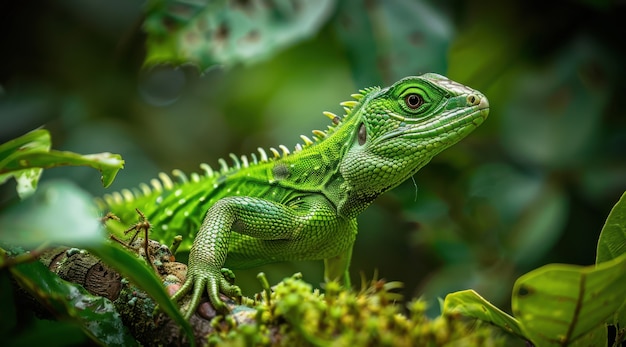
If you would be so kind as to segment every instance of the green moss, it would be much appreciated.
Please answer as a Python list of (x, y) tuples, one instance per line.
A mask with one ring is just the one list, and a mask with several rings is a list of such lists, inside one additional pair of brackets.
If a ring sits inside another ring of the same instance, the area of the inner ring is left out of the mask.
[(249, 303), (256, 309), (256, 317), (253, 323), (227, 324), (222, 320), (213, 322), (217, 331), (209, 337), (209, 344), (224, 346), (264, 345), (289, 346), (459, 346), (504, 346), (507, 338), (500, 330), (489, 325), (475, 321), (468, 321), (458, 317), (440, 316), (430, 320), (425, 314), (427, 304), (418, 298), (405, 305), (401, 303), (399, 294), (392, 291), (402, 286), (397, 282), (372, 281), (359, 292), (343, 289), (338, 283), (327, 283), (325, 293), (321, 292), (302, 280), (301, 275), (297, 274), (280, 282), (273, 288), (269, 300), (263, 295), (258, 295), (256, 300)]

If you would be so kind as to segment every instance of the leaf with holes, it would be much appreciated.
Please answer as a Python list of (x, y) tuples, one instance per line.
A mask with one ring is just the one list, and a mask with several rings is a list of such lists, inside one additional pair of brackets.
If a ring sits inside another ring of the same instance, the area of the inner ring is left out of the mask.
[(301, 40), (314, 35), (329, 15), (334, 5), (334, 0), (279, 0), (270, 2), (258, 0), (242, 1), (200, 1), (169, 0), (161, 1), (154, 0), (149, 2), (144, 28), (148, 35), (146, 65), (153, 65), (163, 63), (172, 63), (176, 64), (191, 63), (197, 64), (203, 70), (215, 64), (230, 65), (257, 61)]
[(578, 345), (583, 341), (598, 341), (606, 324), (612, 322), (614, 316), (626, 299), (626, 253), (618, 257), (595, 266), (581, 266), (558, 264), (550, 264), (525, 274), (517, 280), (514, 286), (512, 301), (513, 312), (520, 324), (525, 336), (538, 346), (563, 346)]

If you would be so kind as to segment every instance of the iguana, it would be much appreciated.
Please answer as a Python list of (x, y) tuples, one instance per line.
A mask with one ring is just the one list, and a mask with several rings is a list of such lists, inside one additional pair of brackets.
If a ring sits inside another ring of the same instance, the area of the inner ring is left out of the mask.
[(343, 102), (345, 114), (341, 117), (329, 112), (323, 112), (333, 121), (325, 131), (314, 130), (312, 138), (301, 136), (303, 143), (291, 151), (283, 145), (266, 151), (260, 148), (257, 155), (237, 157), (231, 154), (232, 165), (220, 158), (220, 170), (216, 171), (206, 164), (199, 165), (204, 172), (187, 176), (178, 170), (173, 171), (174, 181), (166, 173), (151, 181), (151, 187), (143, 184), (133, 192), (125, 190), (104, 197), (105, 208), (125, 221), (135, 218), (138, 208), (154, 226), (154, 238), (170, 242), (177, 233), (186, 237), (181, 247), (190, 249), (186, 281), (172, 299), (177, 301), (192, 289), (192, 299), (185, 315), (188, 319), (195, 310), (204, 291), (208, 292), (210, 301), (217, 310), (227, 310), (218, 293), (240, 297), (241, 290), (224, 278), (222, 267), (247, 268), (278, 261), (324, 259), (326, 280), (343, 280), (349, 285), (348, 269), (357, 232), (356, 217), (381, 194), (393, 188), (413, 175), (437, 154), (465, 137), (485, 120), (489, 111), (488, 99), (479, 92), (437, 74), (429, 73), (416, 77), (407, 77), (384, 89), (377, 87), (367, 88), (352, 96), (355, 100)]

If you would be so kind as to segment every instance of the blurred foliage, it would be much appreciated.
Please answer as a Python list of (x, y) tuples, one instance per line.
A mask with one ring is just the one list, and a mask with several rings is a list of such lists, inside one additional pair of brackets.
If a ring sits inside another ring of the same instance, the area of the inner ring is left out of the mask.
[(307, 0), (301, 1), (277, 0), (270, 4), (259, 1), (185, 1), (181, 0), (161, 1), (148, 1), (144, 28), (148, 35), (147, 44), (147, 54), (145, 62), (148, 66), (163, 63), (195, 63), (201, 70), (218, 63), (229, 66), (241, 62), (251, 62), (266, 56), (279, 49), (313, 35), (326, 18), (333, 3), (333, 0)]
[[(198, 171), (198, 162), (217, 163), (217, 158), (282, 144), (290, 146), (299, 141), (298, 135), (327, 125), (321, 111), (341, 112), (338, 103), (360, 88), (391, 83), (401, 76), (438, 71), (488, 95), (491, 107), (489, 120), (465, 140), (438, 156), (411, 180), (382, 197), (359, 218), (360, 230), (352, 260), (352, 274), (379, 272), (385, 278), (405, 282), (405, 296), (434, 300), (453, 291), (472, 288), (499, 307), (507, 308), (514, 280), (521, 274), (551, 261), (585, 265), (594, 263), (598, 227), (626, 187), (626, 113), (619, 101), (624, 87), (626, 54), (620, 24), (626, 9), (624, 2), (584, 0), (556, 1), (364, 1), (350, 0), (336, 1), (312, 31), (270, 51), (229, 67), (159, 66), (142, 69), (146, 57), (149, 23), (143, 14), (151, 5), (175, 2), (69, 0), (61, 2), (0, 2), (1, 53), (0, 58), (0, 143), (43, 125), (53, 133), (54, 147), (84, 153), (119, 152), (127, 163), (107, 192), (135, 186), (154, 177), (161, 170)], [(312, 283), (322, 282), (322, 263), (277, 264), (263, 268), (272, 282), (301, 270)], [(97, 196), (105, 192), (96, 174), (84, 169), (57, 169), (44, 171), (43, 180), (67, 176)], [(238, 272), (238, 283), (249, 294), (258, 290), (254, 270)], [(16, 201), (15, 186), (0, 185), (0, 204)]]
[(626, 239), (624, 219), (626, 212), (626, 192), (614, 207), (608, 217), (599, 239), (596, 265), (582, 266), (566, 264), (548, 264), (525, 274), (515, 281), (512, 296), (512, 305), (513, 317), (501, 311), (472, 290), (467, 290), (450, 294), (444, 299), (443, 310), (445, 316), (461, 315), (492, 323), (515, 335), (530, 341), (536, 346), (620, 346), (626, 343), (624, 320), (626, 304), (626, 254), (623, 250)]
[[(31, 196), (27, 197), (23, 202), (6, 209), (0, 216), (0, 283), (14, 281), (57, 319), (70, 321), (93, 342), (105, 345), (134, 345), (135, 341), (125, 329), (120, 317), (110, 301), (104, 298), (91, 295), (78, 284), (64, 281), (36, 259), (43, 249), (58, 246), (74, 247), (67, 252), (79, 252), (78, 248), (85, 249), (119, 272), (126, 279), (134, 283), (151, 297), (160, 308), (183, 328), (187, 336), (194, 337), (191, 327), (183, 317), (177, 305), (169, 299), (161, 280), (149, 266), (129, 250), (114, 242), (110, 242), (104, 231), (95, 203), (90, 195), (70, 182), (61, 180), (47, 182)], [(14, 337), (7, 343), (19, 345), (29, 340), (29, 329), (39, 320), (25, 318), (30, 311), (14, 299), (12, 295), (6, 295), (0, 312), (7, 324), (2, 333), (8, 333)], [(78, 157), (82, 166), (88, 160), (74, 153), (63, 152), (67, 159), (58, 154), (47, 157), (42, 155), (43, 161), (54, 166), (69, 165)], [(45, 325), (35, 330), (40, 342), (45, 340), (49, 333)]]

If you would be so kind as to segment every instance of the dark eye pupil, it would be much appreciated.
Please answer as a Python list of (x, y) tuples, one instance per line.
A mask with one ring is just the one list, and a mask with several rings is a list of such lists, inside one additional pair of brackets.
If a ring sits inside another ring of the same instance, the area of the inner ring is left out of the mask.
[(405, 102), (408, 107), (412, 109), (416, 109), (423, 104), (423, 100), (421, 96), (417, 94), (411, 94), (405, 97)]

